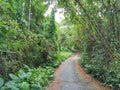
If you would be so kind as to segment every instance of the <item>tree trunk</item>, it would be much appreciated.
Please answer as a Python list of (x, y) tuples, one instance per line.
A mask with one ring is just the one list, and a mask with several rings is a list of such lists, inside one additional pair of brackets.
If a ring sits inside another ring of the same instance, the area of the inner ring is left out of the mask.
[(30, 26), (32, 25), (30, 25), (31, 17), (31, 4), (32, 4), (31, 0), (29, 2), (29, 10), (28, 23), (28, 30), (30, 30)]

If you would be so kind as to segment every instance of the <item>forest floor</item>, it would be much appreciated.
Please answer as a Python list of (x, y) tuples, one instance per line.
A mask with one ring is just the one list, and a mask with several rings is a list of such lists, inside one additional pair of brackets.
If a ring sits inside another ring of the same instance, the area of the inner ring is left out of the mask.
[(79, 54), (75, 54), (69, 58), (59, 66), (59, 67), (56, 71), (54, 75), (54, 81), (47, 86), (46, 90), (111, 90), (106, 88), (103, 85), (103, 84), (96, 80), (85, 72), (81, 67), (79, 63), (79, 58), (80, 60)]

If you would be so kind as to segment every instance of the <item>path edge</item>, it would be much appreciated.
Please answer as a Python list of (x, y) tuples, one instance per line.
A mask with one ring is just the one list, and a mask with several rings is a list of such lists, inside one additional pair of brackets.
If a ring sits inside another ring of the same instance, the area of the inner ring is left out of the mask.
[(78, 76), (82, 76), (85, 81), (86, 79), (86, 82), (91, 84), (93, 86), (98, 90), (113, 90), (107, 87), (102, 83), (94, 78), (89, 74), (87, 74), (80, 64), (80, 60), (79, 60), (75, 62), (75, 68), (77, 72), (77, 73)]

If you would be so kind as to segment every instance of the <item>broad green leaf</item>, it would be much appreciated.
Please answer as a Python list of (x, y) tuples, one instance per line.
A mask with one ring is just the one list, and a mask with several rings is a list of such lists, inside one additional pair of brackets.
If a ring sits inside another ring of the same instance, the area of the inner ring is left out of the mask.
[(18, 85), (18, 84), (12, 81), (8, 81), (5, 85), (9, 88), (13, 90), (19, 90)]
[(20, 83), (19, 85), (21, 89), (22, 90), (30, 90), (30, 86), (29, 83), (25, 82)]
[(0, 87), (3, 86), (4, 82), (4, 79), (2, 78), (0, 78)]
[(33, 84), (30, 86), (32, 86), (34, 90), (43, 90), (42, 86), (38, 83), (37, 84)]
[(17, 76), (13, 74), (9, 74), (10, 78), (14, 80), (19, 80), (19, 76), (18, 78)]
[(24, 67), (29, 70), (31, 69), (28, 65), (24, 64)]
[(19, 70), (18, 75), (21, 79), (23, 79), (27, 78), (27, 74), (22, 70)]
[(32, 74), (31, 72), (28, 72), (26, 75), (27, 78), (30, 78)]

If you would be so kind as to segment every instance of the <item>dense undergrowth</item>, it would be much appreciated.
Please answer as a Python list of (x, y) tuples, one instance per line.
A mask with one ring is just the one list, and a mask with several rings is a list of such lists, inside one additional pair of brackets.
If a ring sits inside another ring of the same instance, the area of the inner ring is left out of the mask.
[(54, 71), (61, 63), (61, 62), (73, 54), (70, 52), (58, 52), (55, 56), (56, 60), (53, 61), (55, 62), (49, 62), (48, 64), (40, 66), (41, 67), (36, 68), (32, 68), (32, 69), (26, 65), (24, 65), (24, 68), (19, 70), (19, 71), (14, 74), (11, 74), (10, 72), (9, 77), (10, 75), (10, 80), (6, 82), (5, 82), (3, 78), (0, 78), (0, 90), (44, 90), (46, 85), (53, 79), (53, 75)]
[[(44, 4), (44, 0), (33, 0), (35, 1), (29, 0), (18, 0), (20, 1), (14, 0), (0, 0), (0, 90), (43, 90), (46, 85), (52, 80), (54, 69), (64, 60), (69, 56), (71, 55), (71, 51), (70, 53), (65, 50), (64, 50), (64, 46), (62, 46), (57, 43), (57, 41), (61, 42), (61, 39), (58, 38), (58, 35), (55, 20), (55, 11), (54, 9), (52, 10), (50, 15), (47, 17), (44, 16), (45, 12), (48, 8), (49, 4)], [(62, 49), (57, 48), (58, 45), (60, 46), (58, 47), (63, 47)]]
[[(82, 56), (81, 63), (87, 72), (91, 74), (96, 78), (101, 81), (106, 85), (115, 90), (120, 90), (120, 24), (120, 1), (118, 0), (68, 0), (58, 0), (60, 8), (62, 6), (66, 10), (65, 15), (66, 19), (60, 24), (55, 24), (55, 15), (57, 4), (55, 9), (51, 10), (51, 14), (47, 17), (44, 16), (45, 12), (48, 8), (48, 6), (55, 0), (0, 0), (0, 78), (0, 87), (5, 86), (4, 88), (19, 88), (25, 90), (33, 88), (39, 88), (38, 90), (42, 87), (48, 83), (52, 76), (51, 76), (54, 70), (61, 62), (61, 61), (71, 54), (65, 53), (75, 49), (80, 50)], [(29, 66), (29, 69), (25, 69), (24, 66), (25, 65)], [(31, 78), (35, 76), (40, 76), (38, 78)], [(44, 1), (49, 1), (45, 5)], [(37, 82), (34, 86), (33, 82)], [(20, 87), (25, 85), (25, 88)], [(15, 85), (17, 87), (10, 87)], [(41, 71), (41, 74), (37, 73)], [(41, 79), (38, 82), (37, 79)], [(25, 77), (28, 75), (29, 78)]]
[(66, 11), (67, 23), (69, 27), (70, 23), (71, 22), (74, 28), (74, 32), (75, 30), (77, 33), (75, 37), (74, 35), (73, 41), (77, 42), (76, 47), (79, 51), (80, 50), (82, 58), (80, 62), (81, 62), (81, 64), (89, 74), (91, 74), (96, 78), (114, 90), (120, 90), (120, 24), (120, 12), (119, 14), (120, 6), (120, 1), (118, 0), (69, 0), (69, 3), (68, 0), (58, 0), (60, 4), (60, 6), (65, 7)]
[(96, 59), (91, 59), (88, 57), (87, 57), (86, 53), (84, 53), (81, 60), (80, 59), (81, 64), (84, 68), (86, 72), (90, 74), (94, 77), (100, 81), (104, 83), (104, 85), (105, 85), (115, 90), (119, 90), (120, 86), (120, 66), (119, 68), (120, 64), (120, 60), (116, 59), (112, 60), (114, 61), (106, 62), (107, 61), (103, 62), (104, 61), (98, 58)]

